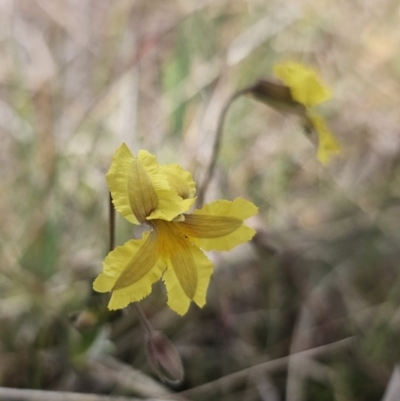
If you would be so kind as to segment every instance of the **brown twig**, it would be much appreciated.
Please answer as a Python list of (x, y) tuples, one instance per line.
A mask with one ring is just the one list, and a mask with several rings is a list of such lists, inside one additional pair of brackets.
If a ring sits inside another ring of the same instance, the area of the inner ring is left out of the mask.
[[(237, 385), (237, 383), (249, 377), (250, 374), (259, 373), (272, 372), (286, 368), (292, 358), (301, 357), (305, 357), (310, 358), (328, 354), (348, 347), (354, 342), (355, 337), (353, 336), (335, 342), (296, 353), (277, 359), (265, 362), (239, 371), (228, 375), (216, 380), (182, 392), (177, 394), (184, 396), (204, 395), (206, 393), (213, 391), (217, 391), (222, 388), (226, 391), (230, 388)], [(171, 398), (169, 395), (167, 398)]]
[(143, 398), (152, 397), (161, 398), (172, 393), (170, 389), (144, 373), (134, 368), (128, 364), (124, 363), (113, 357), (108, 355), (109, 356), (102, 356), (91, 361), (90, 362), (89, 367), (90, 371), (96, 375), (98, 380), (109, 381), (111, 386), (115, 387), (125, 394), (134, 394)]
[[(142, 401), (142, 399), (132, 397), (110, 396), (69, 392), (63, 392), (43, 390), (24, 389), (0, 387), (0, 401)], [(151, 399), (147, 398), (146, 401), (162, 401), (162, 399), (154, 398)]]
[(115, 247), (115, 210), (112, 201), (111, 193), (109, 193), (109, 251), (111, 252)]

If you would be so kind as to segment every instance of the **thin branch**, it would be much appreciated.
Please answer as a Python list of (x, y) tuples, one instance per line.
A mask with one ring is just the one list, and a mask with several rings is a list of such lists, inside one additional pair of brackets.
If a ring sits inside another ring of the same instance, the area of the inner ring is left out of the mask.
[(395, 401), (399, 399), (400, 389), (400, 366), (399, 364), (395, 365), (395, 366), (391, 377), (381, 401)]
[[(250, 374), (259, 373), (272, 372), (284, 369), (288, 366), (291, 358), (302, 357), (312, 358), (338, 351), (348, 347), (354, 343), (355, 337), (353, 336), (335, 342), (296, 353), (277, 359), (265, 362), (239, 371), (228, 375), (216, 380), (212, 381), (191, 389), (178, 393), (178, 395), (188, 396), (203, 395), (210, 392), (215, 392), (222, 388), (226, 391), (230, 388), (237, 385), (241, 380), (248, 378)], [(167, 398), (171, 398), (169, 395)]]
[(229, 98), (221, 112), (218, 122), (212, 153), (211, 159), (202, 184), (199, 188), (197, 196), (197, 207), (200, 208), (203, 206), (206, 191), (214, 173), (215, 168), (222, 143), (224, 122), (228, 111), (232, 103), (238, 98), (243, 95), (250, 93), (253, 87), (247, 87), (243, 89), (236, 92)]
[[(142, 401), (142, 399), (131, 397), (109, 396), (82, 393), (66, 392), (40, 390), (24, 389), (0, 387), (0, 401)], [(162, 399), (154, 398), (151, 399), (147, 398), (146, 401), (162, 401)]]
[(111, 252), (115, 247), (115, 210), (112, 201), (111, 193), (109, 193), (109, 251)]
[(111, 385), (118, 389), (125, 394), (134, 394), (143, 398), (152, 397), (161, 398), (172, 393), (168, 388), (151, 377), (127, 364), (122, 362), (111, 356), (101, 356), (91, 361), (88, 367), (91, 372), (95, 373), (97, 380), (109, 381)]

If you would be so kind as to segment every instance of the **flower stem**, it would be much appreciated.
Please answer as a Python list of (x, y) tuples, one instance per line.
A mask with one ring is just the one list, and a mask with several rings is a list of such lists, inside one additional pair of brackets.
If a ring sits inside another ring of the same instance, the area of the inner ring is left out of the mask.
[(246, 87), (236, 92), (228, 99), (223, 108), (221, 112), (219, 117), (212, 153), (211, 159), (202, 184), (199, 188), (197, 196), (197, 207), (200, 208), (203, 206), (205, 194), (214, 172), (222, 142), (224, 122), (228, 111), (231, 105), (235, 100), (241, 96), (249, 93), (253, 90), (253, 86), (249, 86), (251, 87)]
[(109, 251), (111, 252), (115, 247), (115, 210), (112, 201), (111, 193), (109, 193)]

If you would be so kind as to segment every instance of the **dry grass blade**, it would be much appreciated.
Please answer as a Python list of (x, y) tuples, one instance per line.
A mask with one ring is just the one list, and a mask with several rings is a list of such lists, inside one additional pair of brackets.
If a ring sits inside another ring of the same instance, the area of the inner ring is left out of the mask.
[(111, 357), (105, 357), (100, 360), (93, 361), (91, 365), (92, 373), (100, 379), (103, 378), (107, 380), (111, 380), (115, 386), (126, 392), (137, 394), (143, 397), (160, 397), (172, 394), (169, 389), (145, 374)]
[[(132, 397), (110, 396), (81, 393), (61, 392), (40, 390), (22, 389), (17, 389), (0, 387), (0, 401), (140, 401), (143, 399)], [(162, 401), (162, 399), (152, 398), (146, 398), (147, 401)]]
[(399, 399), (400, 389), (400, 365), (396, 365), (394, 369), (391, 377), (386, 389), (383, 397), (380, 401), (396, 401)]
[(228, 391), (230, 387), (236, 386), (240, 381), (245, 380), (252, 374), (265, 372), (270, 373), (285, 369), (288, 365), (293, 357), (300, 357), (311, 358), (329, 354), (348, 347), (354, 344), (355, 337), (350, 337), (345, 339), (318, 347), (317, 347), (288, 356), (274, 360), (268, 361), (242, 370), (228, 375), (221, 378), (202, 385), (189, 390), (184, 391), (178, 394), (180, 395), (187, 396), (203, 395), (219, 389), (223, 387), (225, 391)]

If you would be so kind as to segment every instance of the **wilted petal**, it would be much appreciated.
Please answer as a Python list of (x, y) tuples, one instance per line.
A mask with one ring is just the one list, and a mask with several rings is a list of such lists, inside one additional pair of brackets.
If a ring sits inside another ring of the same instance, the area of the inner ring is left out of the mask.
[(325, 165), (331, 160), (331, 158), (337, 154), (341, 153), (342, 149), (339, 143), (327, 127), (323, 118), (318, 116), (309, 116), (314, 125), (316, 131), (318, 135), (318, 146), (317, 157), (320, 162)]
[(248, 241), (254, 236), (255, 232), (253, 229), (243, 224), (244, 220), (256, 214), (258, 210), (254, 204), (241, 198), (236, 198), (233, 202), (225, 200), (216, 201), (209, 204), (191, 214), (185, 216), (185, 221), (177, 223), (179, 230), (193, 242), (206, 251), (213, 250), (223, 251), (224, 250), (229, 250), (241, 243)]
[(307, 107), (311, 107), (321, 103), (327, 100), (331, 97), (331, 92), (329, 88), (325, 86), (317, 74), (314, 70), (299, 63), (293, 62), (285, 62), (274, 66), (274, 73), (284, 84), (290, 88), (293, 99)]
[(139, 240), (131, 240), (109, 253), (104, 262), (104, 267), (103, 271), (94, 282), (93, 287), (95, 291), (102, 292), (114, 291), (109, 304), (109, 309), (120, 309), (132, 302), (138, 301), (150, 294), (152, 285), (161, 278), (165, 265), (158, 252), (156, 234), (152, 232), (145, 234), (143, 238)]

